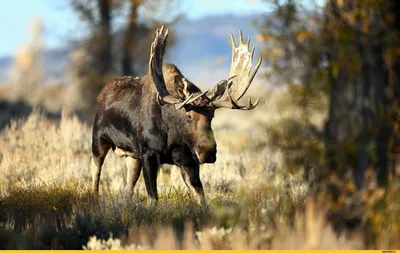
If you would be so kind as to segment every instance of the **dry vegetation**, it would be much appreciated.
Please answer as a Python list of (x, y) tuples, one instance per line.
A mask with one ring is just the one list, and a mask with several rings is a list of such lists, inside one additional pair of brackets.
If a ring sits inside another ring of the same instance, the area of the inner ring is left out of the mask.
[[(207, 206), (199, 206), (192, 199), (182, 180), (178, 168), (165, 166), (160, 171), (158, 182), (161, 201), (155, 206), (147, 205), (144, 183), (141, 177), (133, 199), (127, 199), (124, 190), (125, 170), (123, 161), (110, 153), (106, 160), (102, 176), (101, 196), (97, 199), (90, 195), (90, 127), (80, 121), (75, 116), (64, 113), (59, 122), (49, 120), (36, 110), (25, 120), (15, 121), (0, 134), (0, 212), (1, 248), (77, 249), (81, 248), (96, 249), (134, 249), (138, 248), (165, 249), (183, 248), (188, 249), (314, 249), (319, 248), (356, 249), (365, 247), (363, 233), (357, 228), (348, 233), (338, 235), (327, 220), (329, 210), (325, 204), (324, 198), (312, 198), (313, 176), (305, 181), (302, 167), (296, 171), (286, 169), (280, 152), (271, 150), (268, 145), (269, 137), (263, 121), (278, 122), (281, 117), (296, 117), (297, 111), (281, 109), (278, 102), (285, 99), (285, 91), (279, 90), (264, 92), (264, 104), (252, 112), (218, 111), (213, 125), (218, 145), (218, 158), (215, 164), (201, 166), (201, 176), (206, 192)], [(315, 120), (322, 122), (323, 115), (316, 115)]]
[[(207, 200), (206, 206), (199, 206), (191, 197), (176, 167), (164, 165), (160, 170), (158, 179), (159, 201), (156, 206), (147, 204), (147, 196), (142, 175), (132, 198), (128, 198), (124, 190), (126, 173), (124, 160), (116, 157), (111, 151), (107, 157), (103, 168), (99, 198), (90, 193), (91, 122), (95, 97), (105, 80), (115, 73), (109, 65), (116, 63), (102, 59), (102, 48), (93, 47), (93, 39), (100, 45), (97, 34), (90, 34), (87, 41), (70, 56), (70, 63), (65, 73), (67, 85), (59, 85), (60, 80), (44, 80), (42, 26), (37, 22), (31, 23), (29, 42), (18, 50), (9, 80), (0, 86), (0, 249), (365, 249), (395, 249), (400, 247), (400, 170), (393, 174), (387, 188), (376, 187), (372, 170), (366, 173), (366, 187), (358, 192), (351, 180), (351, 171), (338, 175), (328, 173), (323, 131), (328, 109), (327, 97), (324, 90), (325, 70), (315, 71), (312, 54), (320, 58), (319, 45), (326, 45), (319, 40), (303, 47), (311, 33), (305, 33), (296, 19), (294, 31), (277, 29), (276, 46), (264, 52), (267, 59), (279, 68), (267, 68), (279, 77), (274, 81), (286, 84), (285, 88), (264, 89), (267, 73), (261, 73), (248, 92), (262, 99), (262, 104), (252, 111), (217, 110), (213, 126), (218, 148), (217, 163), (201, 166), (201, 176)], [(306, 61), (292, 66), (307, 67), (306, 72), (301, 67), (299, 74), (278, 59), (286, 49), (280, 39), (290, 43), (289, 37), (299, 41), (300, 49), (290, 46), (295, 54), (288, 59)], [(305, 85), (298, 85), (298, 78), (308, 71), (317, 78), (310, 87), (308, 78), (303, 81)], [(286, 80), (284, 73), (297, 80), (292, 83)], [(80, 1), (71, 1), (79, 13)], [(109, 73), (98, 69), (97, 64), (104, 65)], [(271, 43), (271, 36), (265, 36), (265, 44)], [(289, 32), (287, 36), (281, 36), (281, 32)], [(79, 112), (79, 117), (70, 112)]]

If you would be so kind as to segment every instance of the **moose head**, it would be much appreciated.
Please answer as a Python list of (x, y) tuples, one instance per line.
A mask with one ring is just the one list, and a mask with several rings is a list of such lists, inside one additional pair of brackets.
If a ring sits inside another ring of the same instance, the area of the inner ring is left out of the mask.
[[(232, 55), (232, 61), (228, 80), (223, 80), (219, 82), (212, 88), (203, 92), (183, 76), (177, 68), (168, 64), (163, 64), (163, 59), (167, 42), (168, 34), (168, 30), (163, 27), (157, 29), (154, 41), (151, 46), (149, 66), (149, 74), (157, 91), (157, 100), (160, 105), (165, 106), (174, 106), (178, 118), (181, 123), (181, 134), (185, 142), (191, 149), (193, 155), (199, 163), (214, 163), (216, 159), (216, 144), (211, 127), (211, 122), (214, 116), (214, 110), (221, 108), (226, 108), (238, 110), (252, 110), (259, 104), (259, 98), (253, 103), (250, 97), (246, 106), (238, 103), (250, 86), (262, 62), (262, 58), (260, 57), (253, 71), (252, 70), (252, 63), (255, 47), (250, 50), (250, 37), (244, 44), (241, 30), (239, 34), (239, 45), (237, 46), (233, 36), (231, 33)], [(179, 87), (178, 91), (179, 96), (173, 96), (168, 91), (167, 86)], [(175, 85), (166, 85), (165, 77), (173, 81)]]

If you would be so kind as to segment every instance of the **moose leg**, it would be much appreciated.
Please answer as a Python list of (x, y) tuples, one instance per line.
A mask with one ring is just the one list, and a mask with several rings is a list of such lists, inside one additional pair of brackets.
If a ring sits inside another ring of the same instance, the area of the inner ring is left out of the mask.
[(106, 145), (101, 145), (93, 144), (92, 147), (91, 171), (92, 173), (92, 189), (94, 193), (98, 193), (99, 191), (99, 184), (101, 172), (101, 169), (105, 158), (110, 147)]
[(134, 188), (139, 178), (141, 170), (141, 165), (140, 160), (129, 156), (128, 155), (125, 159), (127, 170), (127, 190), (130, 196), (134, 195), (133, 194)]
[(194, 165), (192, 166), (180, 166), (182, 176), (186, 185), (191, 191), (198, 203), (202, 205), (205, 204), (205, 200), (203, 187), (200, 179), (199, 170), (199, 165)]
[(146, 189), (149, 196), (152, 200), (152, 202), (156, 202), (158, 200), (157, 185), (157, 178), (159, 163), (158, 155), (156, 154), (147, 154), (143, 155), (143, 170)]

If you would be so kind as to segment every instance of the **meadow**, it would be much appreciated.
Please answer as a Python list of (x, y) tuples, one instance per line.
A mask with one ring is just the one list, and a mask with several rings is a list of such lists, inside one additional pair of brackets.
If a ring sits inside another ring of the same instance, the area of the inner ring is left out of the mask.
[[(312, 169), (308, 177), (304, 177), (304, 168), (287, 170), (282, 152), (270, 147), (270, 133), (266, 125), (275, 123), (285, 117), (296, 117), (299, 112), (294, 109), (288, 110), (279, 106), (287, 97), (285, 88), (271, 89), (257, 87), (253, 90), (262, 95), (262, 104), (252, 112), (233, 111), (224, 109), (217, 111), (213, 126), (218, 148), (217, 163), (201, 165), (201, 177), (205, 191), (207, 203), (204, 207), (197, 204), (184, 184), (177, 167), (164, 165), (160, 169), (158, 179), (159, 201), (156, 206), (148, 204), (142, 174), (132, 199), (124, 191), (126, 171), (123, 159), (118, 158), (110, 151), (103, 167), (99, 198), (90, 193), (90, 158), (91, 132), (90, 123), (86, 123), (64, 110), (60, 120), (49, 119), (36, 109), (25, 119), (14, 120), (0, 135), (0, 248), (5, 249), (203, 249), (359, 249), (367, 247), (362, 225), (349, 230), (347, 225), (341, 233), (329, 219), (332, 207), (322, 195), (315, 195), (315, 180)], [(312, 119), (321, 126), (325, 116), (319, 113)]]
[[(395, 1), (328, 1), (320, 6), (316, 1), (269, 1), (271, 6), (263, 10), (267, 16), (250, 15), (243, 22), (240, 16), (204, 16), (196, 22), (175, 10), (175, 1), (92, 1), (72, 0), (66, 6), (79, 24), (63, 35), (56, 23), (34, 19), (30, 20), (27, 40), (16, 49), (6, 49), (7, 58), (0, 57), (0, 88), (0, 249), (400, 249), (400, 124), (397, 74), (400, 70), (397, 32), (400, 28), (400, 5)], [(183, 182), (180, 171), (175, 166), (161, 165), (158, 175), (158, 190), (160, 198), (156, 205), (149, 203), (142, 175), (131, 198), (125, 191), (126, 172), (124, 160), (109, 152), (102, 170), (99, 196), (91, 193), (91, 131), (97, 95), (109, 78), (125, 75), (136, 76), (147, 71), (149, 52), (154, 32), (162, 23), (170, 27), (169, 56), (203, 90), (217, 79), (225, 77), (230, 59), (229, 33), (240, 29), (255, 42), (264, 62), (246, 95), (262, 98), (260, 105), (252, 111), (218, 110), (212, 124), (218, 148), (216, 163), (202, 165), (200, 170), (206, 198), (206, 205), (198, 205)], [(46, 43), (52, 32), (60, 32), (60, 47), (52, 49)], [(12, 15), (5, 25), (21, 20), (19, 16)], [(179, 15), (168, 21), (156, 18), (172, 14)], [(243, 26), (251, 21), (254, 31)], [(313, 7), (307, 8), (304, 2), (313, 2)], [(173, 3), (168, 8), (161, 3)], [(18, 36), (3, 36), (7, 40)]]

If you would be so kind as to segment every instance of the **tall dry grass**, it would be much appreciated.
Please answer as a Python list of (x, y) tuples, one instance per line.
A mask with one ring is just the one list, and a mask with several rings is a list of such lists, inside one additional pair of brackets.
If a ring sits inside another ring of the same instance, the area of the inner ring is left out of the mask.
[(90, 148), (91, 128), (75, 116), (63, 113), (60, 121), (51, 121), (35, 111), (24, 121), (15, 121), (0, 134), (0, 248), (14, 249), (19, 248), (60, 249), (135, 249), (139, 248), (162, 249), (324, 249), (358, 249), (364, 247), (363, 233), (354, 229), (351, 234), (338, 236), (326, 219), (328, 211), (322, 201), (311, 197), (313, 179), (305, 180), (302, 169), (290, 172), (285, 169), (281, 153), (270, 150), (268, 132), (261, 126), (268, 120), (272, 121), (284, 116), (296, 115), (296, 110), (282, 111), (277, 107), (279, 99), (285, 99), (285, 92), (281, 90), (265, 90), (263, 95), (264, 101), (260, 107), (251, 112), (242, 112), (223, 110), (217, 111), (213, 126), (218, 146), (217, 163), (201, 166), (201, 178), (206, 192), (207, 206), (199, 206), (191, 197), (176, 166), (165, 166), (160, 170), (158, 184), (160, 199), (156, 206), (148, 205), (143, 179), (139, 181), (133, 199), (127, 198), (123, 190), (126, 174), (123, 160), (118, 158), (111, 152), (107, 156), (102, 173), (100, 198), (94, 198), (89, 191), (90, 181)]

